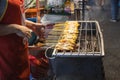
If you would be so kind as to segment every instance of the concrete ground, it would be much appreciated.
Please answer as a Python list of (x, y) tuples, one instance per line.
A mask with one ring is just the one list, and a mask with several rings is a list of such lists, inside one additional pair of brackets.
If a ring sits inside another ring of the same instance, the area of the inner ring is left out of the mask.
[(120, 75), (119, 77), (120, 73), (120, 61), (119, 63), (120, 59), (120, 35), (119, 37), (120, 31), (120, 22), (114, 23), (112, 23), (108, 21), (107, 21), (103, 23), (101, 23), (102, 28), (101, 26), (102, 30), (103, 28), (104, 41), (105, 45), (104, 43), (105, 47), (105, 57), (103, 59), (103, 64), (105, 76), (106, 80), (120, 80)]
[[(104, 17), (105, 18), (101, 21), (99, 20), (101, 27), (101, 28), (103, 32), (104, 39), (105, 51), (105, 58), (104, 56), (102, 60), (103, 64), (104, 72), (105, 76), (105, 80), (120, 80), (120, 75), (119, 77), (120, 73), (120, 61), (119, 63), (120, 59), (120, 35), (119, 37), (120, 31), (120, 21), (115, 23), (111, 22), (110, 21), (111, 16), (110, 13), (110, 7), (107, 3), (107, 5), (105, 5), (105, 10), (102, 12), (101, 13)], [(110, 0), (105, 0), (109, 3)], [(120, 14), (119, 17), (120, 19)], [(100, 19), (99, 16), (98, 18)], [(120, 13), (120, 10), (119, 11)]]

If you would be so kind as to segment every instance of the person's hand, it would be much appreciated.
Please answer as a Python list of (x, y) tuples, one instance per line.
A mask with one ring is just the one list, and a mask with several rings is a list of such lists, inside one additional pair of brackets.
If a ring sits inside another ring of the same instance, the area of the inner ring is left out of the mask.
[(36, 34), (40, 35), (40, 34), (45, 32), (45, 26), (40, 24), (41, 23), (37, 23), (33, 24), (32, 28), (33, 26), (33, 30)]
[(32, 31), (33, 29), (33, 32), (37, 33), (35, 34), (38, 35), (40, 40), (43, 41), (44, 41), (45, 35), (45, 26), (40, 24), (41, 23), (35, 23), (35, 25), (34, 23), (32, 27), (33, 27)]
[(30, 38), (31, 36), (31, 32), (33, 31), (25, 26), (14, 24), (9, 25), (12, 26), (10, 27), (14, 29), (16, 34), (21, 37), (26, 38), (24, 37)]
[(36, 23), (28, 20), (24, 21), (26, 22), (26, 26), (33, 30), (34, 33), (38, 36), (39, 36), (39, 40), (42, 41), (46, 40), (45, 39), (45, 26), (40, 23)]

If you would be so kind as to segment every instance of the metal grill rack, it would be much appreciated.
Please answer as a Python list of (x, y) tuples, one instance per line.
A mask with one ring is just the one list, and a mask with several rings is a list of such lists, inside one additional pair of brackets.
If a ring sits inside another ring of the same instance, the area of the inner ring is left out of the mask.
[(80, 27), (79, 25), (79, 30), (78, 39), (76, 41), (75, 50), (73, 51), (68, 51), (62, 50), (64, 51), (59, 51), (56, 49), (55, 48), (52, 54), (52, 56), (59, 57), (75, 57), (90, 56), (104, 56), (104, 46), (102, 33), (100, 29), (99, 23), (96, 21), (79, 21)]

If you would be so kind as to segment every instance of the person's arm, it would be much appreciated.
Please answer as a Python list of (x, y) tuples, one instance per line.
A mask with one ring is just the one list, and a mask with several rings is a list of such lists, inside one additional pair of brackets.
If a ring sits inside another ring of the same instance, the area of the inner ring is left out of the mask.
[(45, 26), (40, 23), (36, 23), (28, 20), (25, 20), (25, 23), (27, 27), (33, 30), (39, 27), (40, 29), (40, 27), (44, 27)]
[(10, 34), (15, 33), (19, 36), (24, 37), (28, 37), (28, 39), (31, 35), (31, 29), (27, 28), (27, 27), (16, 24), (0, 24), (0, 36), (2, 36)]
[(16, 33), (16, 29), (11, 27), (13, 26), (12, 25), (0, 24), (0, 36), (2, 36), (7, 35), (12, 33)]

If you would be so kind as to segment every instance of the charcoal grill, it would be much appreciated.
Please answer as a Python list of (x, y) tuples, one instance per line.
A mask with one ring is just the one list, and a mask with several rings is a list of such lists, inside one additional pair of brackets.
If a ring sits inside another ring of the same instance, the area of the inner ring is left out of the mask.
[[(80, 7), (80, 13), (81, 15), (77, 14), (80, 16), (76, 16), (77, 18), (78, 19), (79, 17), (79, 20), (77, 20), (80, 25), (78, 29), (79, 32), (77, 38), (74, 50), (57, 50), (55, 46), (56, 46), (57, 42), (55, 42), (51, 40), (51, 43), (45, 43), (52, 45), (46, 51), (46, 57), (48, 57), (51, 65), (51, 69), (53, 70), (54, 75), (56, 79), (55, 80), (59, 79), (61, 80), (63, 79), (68, 80), (77, 79), (75, 80), (86, 79), (90, 79), (92, 80), (96, 78), (96, 76), (99, 76), (99, 74), (97, 73), (100, 73), (100, 76), (101, 76), (101, 72), (98, 71), (98, 72), (96, 72), (97, 68), (99, 71), (100, 69), (98, 69), (99, 64), (98, 64), (102, 57), (103, 56), (105, 55), (104, 50), (104, 45), (103, 36), (101, 31), (100, 26), (98, 21), (89, 20), (85, 20), (85, 6), (84, 1), (86, 0), (78, 0), (82, 2), (82, 9)], [(64, 29), (62, 28), (63, 30), (59, 32), (61, 33), (56, 33), (57, 35), (52, 34), (48, 34), (48, 37), (50, 37), (45, 39), (49, 41), (51, 36), (54, 37), (51, 39), (59, 41), (62, 37), (62, 32)], [(54, 28), (52, 30), (54, 33)], [(55, 31), (58, 32), (60, 31)], [(58, 36), (59, 34), (59, 38)]]
[[(102, 56), (106, 55), (104, 53), (104, 47), (103, 36), (101, 31), (100, 26), (98, 22), (99, 21), (78, 21), (80, 25), (78, 29), (79, 30), (78, 37), (76, 41), (75, 50), (68, 50), (70, 51), (66, 50), (68, 51), (64, 50), (58, 50), (55, 48), (53, 48), (52, 56), (55, 57), (76, 57), (91, 56)], [(60, 35), (59, 40), (61, 37)]]

